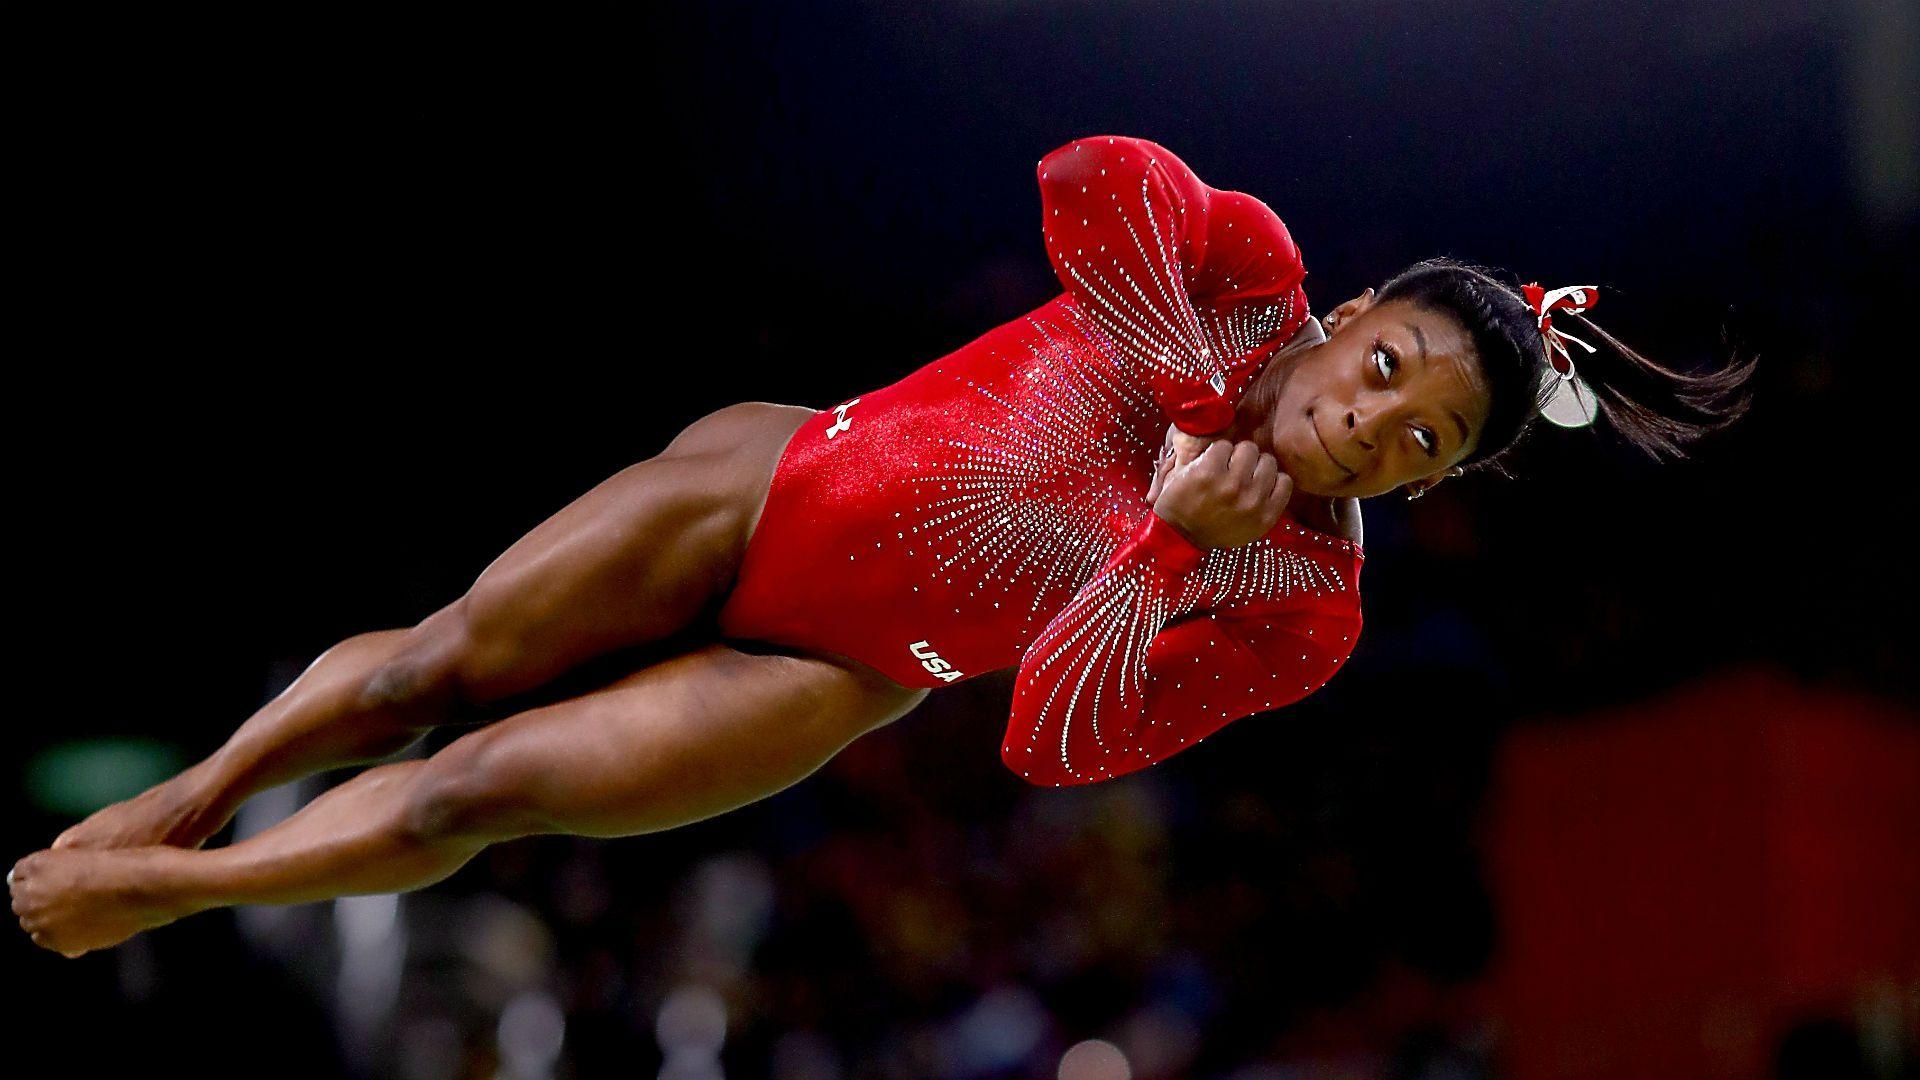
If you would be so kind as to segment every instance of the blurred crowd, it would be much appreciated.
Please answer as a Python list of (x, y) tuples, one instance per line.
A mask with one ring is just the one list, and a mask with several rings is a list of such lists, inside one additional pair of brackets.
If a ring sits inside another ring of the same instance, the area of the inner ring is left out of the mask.
[[(1320, 703), (1246, 721), (1245, 736), (1191, 750), (1192, 768), (1155, 770), (1084, 789), (1035, 789), (1004, 770), (993, 750), (1008, 680), (994, 675), (943, 691), (895, 725), (859, 740), (813, 776), (766, 802), (669, 833), (610, 841), (541, 836), (496, 846), (430, 893), (236, 912), (242, 935), (303, 977), (329, 1008), (349, 1064), (362, 1075), (407, 1077), (656, 1075), (673, 1078), (1045, 1077), (1110, 1078), (1472, 1077), (1486, 1075), (1486, 1030), (1442, 988), (1477, 971), (1489, 946), (1489, 917), (1468, 837), (1489, 724), (1406, 742)], [(259, 797), (235, 824), (238, 835), (266, 826), (302, 798), (296, 785)]]

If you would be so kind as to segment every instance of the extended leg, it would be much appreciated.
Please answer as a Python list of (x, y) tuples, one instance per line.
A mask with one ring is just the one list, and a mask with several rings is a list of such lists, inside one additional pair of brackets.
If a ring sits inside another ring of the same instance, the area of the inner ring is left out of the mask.
[(284, 692), (256, 713), (214, 755), (136, 798), (106, 808), (59, 835), (54, 847), (198, 846), (220, 829), (253, 792), (324, 769), (379, 760), (403, 748), (435, 725), (485, 718), (482, 709), (534, 689), (609, 652), (665, 641), (689, 626), (730, 581), (785, 438), (812, 410), (749, 401), (719, 410), (692, 424), (658, 456), (626, 468), (549, 518), (486, 568), (467, 595), (413, 628), (360, 635), (329, 650)]
[(240, 903), (294, 903), (352, 894), (412, 890), (440, 881), (493, 841), (543, 832), (612, 837), (662, 830), (717, 814), (779, 791), (811, 773), (854, 738), (907, 712), (926, 695), (823, 660), (778, 654), (754, 654), (718, 643), (650, 666), (598, 692), (508, 718), (459, 738), (429, 759), (376, 766), (323, 795), (289, 820), (243, 843), (208, 851), (163, 847), (35, 852), (15, 865), (14, 912), (38, 944), (71, 955), (116, 944), (135, 933), (197, 911)]
[(428, 695), (381, 678), (418, 631), (390, 630), (363, 634), (343, 641), (318, 658), (293, 684), (254, 714), (215, 754), (130, 800), (107, 807), (60, 834), (53, 847), (132, 847), (156, 843), (195, 848), (225, 825), (245, 799), (258, 790), (327, 768), (376, 760), (404, 748), (431, 726), (448, 719), (449, 698)]

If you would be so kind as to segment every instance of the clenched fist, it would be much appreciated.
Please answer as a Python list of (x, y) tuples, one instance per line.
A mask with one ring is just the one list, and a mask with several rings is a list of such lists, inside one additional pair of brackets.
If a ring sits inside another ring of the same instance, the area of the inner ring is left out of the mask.
[(1200, 548), (1238, 547), (1262, 536), (1274, 528), (1293, 496), (1293, 479), (1282, 471), (1276, 458), (1248, 440), (1237, 442), (1190, 435), (1170, 425), (1167, 439), (1172, 452), (1164, 455), (1145, 497), (1155, 512)]

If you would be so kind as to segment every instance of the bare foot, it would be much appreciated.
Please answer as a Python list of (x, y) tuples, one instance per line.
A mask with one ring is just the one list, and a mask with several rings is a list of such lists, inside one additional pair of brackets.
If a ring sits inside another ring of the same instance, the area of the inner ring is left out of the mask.
[(181, 905), (161, 903), (148, 886), (154, 878), (149, 868), (156, 857), (182, 855), (176, 848), (150, 848), (121, 850), (50, 849), (32, 853), (17, 862), (7, 876), (14, 911), (21, 926), (36, 944), (71, 958), (93, 950), (114, 947), (141, 931), (168, 924), (191, 912)]
[(209, 812), (210, 762), (204, 761), (132, 798), (104, 807), (60, 834), (51, 846), (55, 851), (72, 848), (118, 849), (160, 845), (197, 849), (225, 824)]

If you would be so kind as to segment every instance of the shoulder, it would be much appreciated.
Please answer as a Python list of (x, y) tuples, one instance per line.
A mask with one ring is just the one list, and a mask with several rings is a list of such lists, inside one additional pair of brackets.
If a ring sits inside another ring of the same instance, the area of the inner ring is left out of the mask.
[(1171, 171), (1190, 174), (1183, 161), (1165, 147), (1146, 139), (1119, 135), (1106, 134), (1081, 137), (1056, 147), (1041, 158), (1036, 167), (1041, 180), (1066, 185), (1078, 185), (1102, 178), (1135, 180), (1154, 166)]
[(1245, 230), (1257, 237), (1270, 238), (1284, 247), (1284, 251), (1270, 251), (1267, 257), (1298, 257), (1298, 250), (1284, 221), (1271, 205), (1261, 198), (1243, 191), (1215, 188), (1208, 190), (1211, 216), (1220, 221), (1223, 227), (1229, 224), (1237, 230)]
[(1198, 289), (1232, 297), (1239, 302), (1260, 301), (1290, 303), (1285, 318), (1304, 315), (1307, 306), (1301, 287), (1306, 274), (1302, 252), (1284, 221), (1266, 202), (1242, 191), (1206, 188), (1204, 215), (1205, 251), (1194, 284)]

